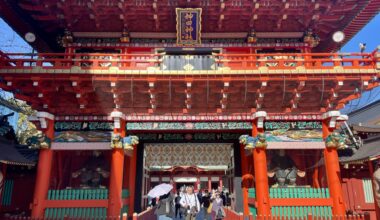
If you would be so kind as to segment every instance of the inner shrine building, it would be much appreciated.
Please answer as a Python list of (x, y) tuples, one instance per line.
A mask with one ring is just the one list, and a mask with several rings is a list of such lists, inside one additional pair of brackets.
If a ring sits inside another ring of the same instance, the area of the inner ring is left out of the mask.
[[(40, 151), (36, 165), (23, 169), (10, 164), (1, 164), (4, 187), (0, 190), (1, 214), (23, 211), (25, 215), (37, 218), (85, 217), (91, 219), (137, 213), (136, 218), (148, 207), (150, 200), (146, 193), (160, 183), (172, 184), (174, 194), (184, 186), (192, 185), (199, 192), (218, 190), (228, 195), (227, 204), (230, 208), (227, 216), (240, 212), (244, 215), (305, 218), (309, 216), (331, 218), (338, 216), (345, 218), (347, 214), (367, 215), (371, 219), (380, 219), (378, 195), (372, 183), (373, 168), (367, 162), (346, 168), (348, 175), (355, 170), (358, 174), (341, 181), (340, 149), (347, 147), (340, 132), (348, 118), (339, 112), (348, 102), (379, 85), (380, 61), (379, 52), (374, 48), (348, 53), (336, 52), (380, 11), (380, 0), (309, 0), (136, 0), (132, 1), (116, 0), (64, 0), (58, 1), (46, 0), (16, 1), (0, 0), (0, 16), (34, 48), (32, 53), (0, 52), (0, 88), (13, 93), (16, 98), (26, 102), (36, 112), (28, 117), (43, 133), (34, 146)], [(351, 196), (353, 192), (360, 194), (353, 206)]]

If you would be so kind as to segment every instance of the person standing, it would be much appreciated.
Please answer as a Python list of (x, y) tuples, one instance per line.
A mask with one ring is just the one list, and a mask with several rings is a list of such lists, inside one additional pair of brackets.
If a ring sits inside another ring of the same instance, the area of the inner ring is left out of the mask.
[(200, 210), (200, 203), (198, 199), (196, 194), (194, 193), (194, 189), (192, 186), (188, 186), (186, 189), (186, 193), (181, 197), (180, 203), (183, 208), (184, 208), (185, 212), (186, 213), (182, 213), (186, 216), (185, 219), (186, 220), (195, 220), (197, 215)]

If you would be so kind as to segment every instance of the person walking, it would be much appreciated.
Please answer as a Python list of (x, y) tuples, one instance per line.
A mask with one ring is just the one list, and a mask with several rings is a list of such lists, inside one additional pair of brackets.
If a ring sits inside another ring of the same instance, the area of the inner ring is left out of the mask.
[(205, 190), (205, 191), (202, 197), (203, 205), (202, 203), (203, 209), (203, 216), (202, 220), (211, 220), (211, 218), (212, 206), (210, 192), (209, 194), (208, 190)]
[(180, 219), (182, 219), (181, 204), (180, 205), (181, 196), (179, 191), (178, 191), (176, 196), (175, 199), (175, 218), (178, 218), (178, 215)]
[(169, 193), (167, 194), (159, 197), (159, 199), (155, 212), (156, 217), (157, 215), (157, 220), (172, 220), (173, 216), (174, 218), (173, 205), (173, 197), (171, 193)]
[(186, 193), (184, 193), (183, 197), (181, 197), (180, 203), (182, 208), (184, 209), (185, 220), (195, 220), (200, 210), (200, 203), (198, 199), (196, 194), (194, 193), (194, 189), (192, 186), (188, 186), (186, 189)]
[(223, 202), (223, 201), (221, 197), (219, 192), (216, 192), (214, 196), (212, 197), (214, 197), (212, 205), (212, 211), (211, 216), (212, 214), (212, 220), (220, 220), (224, 218), (225, 217), (225, 213), (223, 207), (224, 209)]

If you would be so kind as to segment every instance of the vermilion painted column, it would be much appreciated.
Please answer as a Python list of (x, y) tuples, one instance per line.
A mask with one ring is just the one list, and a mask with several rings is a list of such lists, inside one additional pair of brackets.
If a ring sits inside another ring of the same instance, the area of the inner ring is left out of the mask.
[[(337, 150), (336, 148), (328, 148), (326, 147), (324, 151), (324, 155), (326, 172), (328, 185), (331, 197), (333, 201), (333, 205), (332, 209), (333, 215), (343, 216), (346, 214), (345, 205), (341, 183), (340, 168)], [(322, 123), (323, 139), (326, 139), (329, 134), (335, 130), (337, 118), (341, 116), (339, 111), (331, 111), (324, 114)]]
[[(36, 180), (32, 205), (32, 209), (31, 216), (33, 218), (40, 218), (44, 217), (45, 201), (46, 200), (50, 184), (51, 169), (52, 165), (53, 155), (53, 151), (50, 149), (40, 149), (38, 162), (37, 169)], [(53, 140), (54, 136), (54, 116), (48, 113), (42, 112), (38, 112), (36, 117), (39, 117), (40, 122), (40, 126), (43, 131), (47, 137)]]
[(129, 193), (130, 197), (129, 206), (129, 211), (128, 215), (131, 216), (132, 216), (134, 211), (135, 197), (135, 193), (136, 175), (136, 171), (137, 153), (137, 146), (135, 146), (132, 154), (130, 159), (129, 180)]
[(195, 186), (195, 191), (196, 189), (199, 193), (200, 190), (202, 190), (200, 186), (200, 178), (198, 175), (197, 178)]
[[(245, 156), (245, 152), (244, 145), (241, 145), (240, 147), (241, 163), (241, 167), (242, 177), (247, 174), (248, 174), (248, 168), (247, 157)], [(243, 205), (243, 211), (244, 215), (249, 215), (249, 211), (248, 196), (248, 189), (242, 182)], [(242, 180), (243, 182), (243, 179)]]
[[(315, 167), (313, 171), (312, 179), (313, 181), (313, 188), (320, 188), (319, 179), (319, 167)], [(320, 157), (319, 150), (318, 153), (316, 153), (314, 158), (316, 159), (314, 161), (317, 163), (320, 159)]]
[[(376, 189), (377, 188), (374, 182), (375, 180), (373, 174), (374, 176), (374, 170), (373, 161), (368, 161), (369, 170), (371, 179), (372, 187), (373, 191), (373, 195), (376, 195), (377, 194)], [(380, 206), (379, 208), (377, 200), (375, 197), (374, 203), (375, 209), (376, 219), (380, 219)]]
[[(111, 158), (110, 174), (109, 191), (108, 205), (107, 214), (109, 216), (119, 216), (121, 211), (122, 205), (122, 192), (123, 178), (124, 156), (124, 149), (112, 149)], [(114, 120), (114, 134), (120, 134), (121, 137), (125, 137), (125, 123), (123, 114), (120, 112), (114, 112), (110, 115)]]
[[(255, 186), (256, 195), (257, 209), (259, 215), (268, 216), (272, 213), (271, 212), (269, 197), (269, 189), (267, 171), (266, 149), (262, 148), (255, 148), (253, 151), (254, 168)], [(252, 125), (253, 126), (252, 133), (252, 137), (256, 137), (260, 133), (264, 132), (263, 126), (264, 122), (263, 122), (266, 116), (266, 112), (261, 111), (254, 114), (254, 118), (255, 117), (254, 121)]]
[(208, 177), (208, 190), (210, 194), (212, 189), (211, 177)]

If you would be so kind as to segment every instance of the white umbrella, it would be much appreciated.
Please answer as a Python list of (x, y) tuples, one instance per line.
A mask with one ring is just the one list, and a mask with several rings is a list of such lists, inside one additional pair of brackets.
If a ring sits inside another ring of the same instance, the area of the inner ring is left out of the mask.
[(159, 197), (163, 195), (168, 194), (173, 188), (173, 186), (171, 184), (163, 183), (156, 186), (152, 189), (149, 191), (148, 196), (154, 198)]

